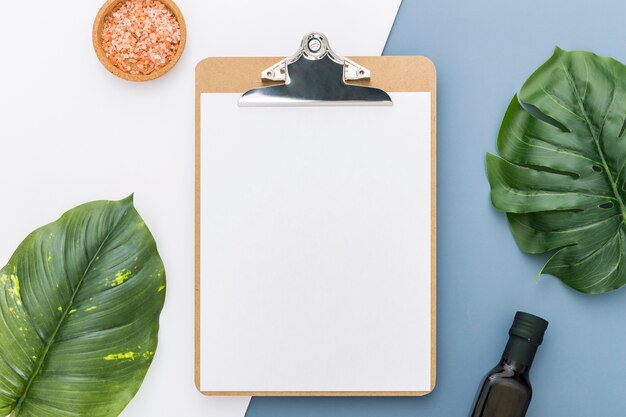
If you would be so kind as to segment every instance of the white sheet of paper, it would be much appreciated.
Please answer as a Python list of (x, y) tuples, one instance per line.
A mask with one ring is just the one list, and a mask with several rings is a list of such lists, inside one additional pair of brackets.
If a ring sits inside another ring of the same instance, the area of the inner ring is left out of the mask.
[(201, 388), (206, 391), (429, 391), (430, 385), (431, 344), (430, 205), (430, 93), (392, 93), (392, 107), (237, 107), (238, 94), (202, 94), (201, 183)]
[[(11, 16), (0, 25), (0, 38), (5, 41), (3, 52), (17, 65), (0, 65), (0, 155), (5, 156), (2, 169), (12, 175), (0, 175), (0, 187), (12, 203), (3, 205), (0, 218), (0, 264), (4, 265), (21, 240), (33, 229), (54, 220), (64, 211), (81, 203), (97, 199), (120, 199), (134, 191), (136, 205), (156, 238), (167, 271), (168, 293), (161, 320), (160, 341), (154, 362), (138, 394), (121, 416), (128, 417), (183, 415), (187, 417), (242, 417), (245, 413), (250, 397), (201, 397), (193, 383), (193, 265), (194, 67), (203, 57), (220, 55), (289, 55), (296, 50), (304, 33), (313, 30), (325, 30), (338, 54), (380, 55), (401, 0), (363, 0), (356, 8), (352, 2), (317, 2), (325, 7), (332, 7), (332, 13), (308, 13), (310, 3), (294, 0), (276, 0), (266, 9), (260, 9), (262, 2), (237, 0), (223, 1), (176, 0), (186, 19), (189, 40), (181, 60), (171, 72), (160, 79), (146, 83), (130, 83), (110, 75), (96, 58), (91, 42), (92, 21), (104, 0), (76, 2), (38, 2), (35, 8), (31, 2), (8, 2), (3, 5), (3, 16)], [(58, 48), (41, 48), (41, 40), (50, 38), (63, 47), (63, 56), (60, 61)], [(287, 16), (300, 15), (298, 25), (284, 22)], [(21, 16), (27, 16), (31, 25), (25, 25)]]

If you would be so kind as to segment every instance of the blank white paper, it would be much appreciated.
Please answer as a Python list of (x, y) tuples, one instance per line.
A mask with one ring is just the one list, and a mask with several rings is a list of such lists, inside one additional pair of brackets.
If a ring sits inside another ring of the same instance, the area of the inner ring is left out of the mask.
[(392, 107), (237, 107), (238, 94), (202, 94), (201, 110), (201, 390), (207, 391), (430, 391), (431, 338), (431, 233), (430, 93), (392, 93)]

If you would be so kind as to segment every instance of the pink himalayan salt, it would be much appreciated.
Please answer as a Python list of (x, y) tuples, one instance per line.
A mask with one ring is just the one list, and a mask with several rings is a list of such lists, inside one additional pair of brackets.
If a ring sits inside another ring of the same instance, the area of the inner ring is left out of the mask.
[(106, 16), (102, 36), (102, 45), (105, 53), (113, 65), (126, 73), (135, 75), (142, 74), (147, 75), (168, 64), (175, 55), (180, 43), (180, 25), (173, 13), (161, 2), (157, 0), (127, 0), (114, 8), (110, 14)]

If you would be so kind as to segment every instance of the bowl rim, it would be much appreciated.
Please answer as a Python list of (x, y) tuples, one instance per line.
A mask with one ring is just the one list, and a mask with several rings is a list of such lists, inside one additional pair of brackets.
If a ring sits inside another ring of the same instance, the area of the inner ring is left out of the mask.
[(156, 70), (149, 74), (130, 74), (125, 72), (113, 65), (105, 53), (102, 44), (102, 32), (106, 16), (119, 4), (128, 0), (107, 0), (100, 8), (95, 18), (92, 31), (92, 40), (94, 49), (97, 56), (102, 65), (110, 72), (118, 77), (129, 81), (138, 82), (143, 82), (153, 80), (162, 76), (171, 70), (177, 63), (182, 55), (186, 42), (186, 24), (182, 13), (176, 4), (173, 0), (158, 0), (166, 6), (173, 14), (179, 23), (180, 29), (180, 41), (176, 53), (166, 65)]

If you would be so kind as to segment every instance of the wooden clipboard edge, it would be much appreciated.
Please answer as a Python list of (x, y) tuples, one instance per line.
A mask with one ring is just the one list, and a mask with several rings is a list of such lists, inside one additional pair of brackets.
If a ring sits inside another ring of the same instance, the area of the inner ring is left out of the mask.
[(428, 58), (421, 56), (386, 56), (382, 57), (348, 57), (371, 70), (372, 76), (370, 80), (362, 80), (353, 83), (380, 88), (388, 92), (431, 92), (431, 368), (430, 372), (431, 384), (429, 391), (202, 391), (200, 387), (200, 267), (200, 212), (201, 173), (200, 160), (201, 134), (201, 93), (243, 93), (249, 89), (276, 84), (261, 81), (259, 72), (285, 57), (243, 57), (207, 58), (199, 62), (196, 67), (195, 118), (195, 181), (194, 282), (195, 317), (194, 322), (194, 379), (197, 390), (206, 396), (423, 396), (433, 391), (436, 385), (436, 299), (436, 272), (437, 214), (436, 115), (436, 68)]

